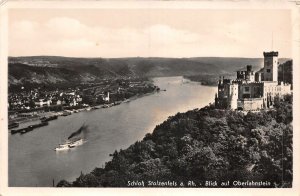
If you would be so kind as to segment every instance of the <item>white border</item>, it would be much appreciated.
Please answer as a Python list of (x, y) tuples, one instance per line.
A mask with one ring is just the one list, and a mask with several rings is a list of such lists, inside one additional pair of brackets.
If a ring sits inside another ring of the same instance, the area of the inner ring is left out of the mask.
[[(39, 195), (95, 195), (103, 194), (118, 195), (151, 195), (155, 194), (164, 195), (200, 194), (209, 195), (265, 195), (269, 194), (276, 195), (300, 195), (299, 169), (300, 155), (299, 150), (300, 128), (299, 115), (296, 108), (300, 109), (299, 102), (299, 88), (300, 80), (299, 76), (300, 34), (300, 11), (299, 6), (296, 6), (296, 2), (280, 1), (238, 1), (234, 2), (230, 1), (146, 1), (75, 1), (71, 0), (67, 1), (10, 1), (3, 3), (0, 7), (0, 71), (1, 75), (0, 88), (0, 125), (1, 129), (0, 136), (1, 140), (0, 147), (0, 195), (22, 195), (26, 196)], [(7, 38), (8, 34), (7, 30), (8, 18), (7, 11), (14, 8), (24, 9), (27, 8), (34, 8), (79, 9), (135, 9), (288, 9), (292, 11), (293, 43), (294, 83), (294, 120), (293, 127), (294, 137), (293, 141), (294, 163), (294, 168), (293, 172), (294, 176), (293, 184), (293, 188), (283, 189), (259, 189), (255, 188), (249, 189), (232, 188), (228, 189), (202, 188), (109, 188), (18, 188), (8, 187), (8, 171), (7, 167), (8, 157), (8, 153), (7, 110), (7, 44)]]

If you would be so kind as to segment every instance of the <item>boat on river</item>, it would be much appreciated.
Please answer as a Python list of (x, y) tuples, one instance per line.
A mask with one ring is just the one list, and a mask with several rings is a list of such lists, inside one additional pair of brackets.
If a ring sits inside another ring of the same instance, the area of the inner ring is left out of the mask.
[(67, 111), (63, 111), (62, 116), (66, 116), (71, 115), (71, 112), (66, 110)]
[(11, 130), (11, 134), (21, 133), (22, 134), (26, 133), (33, 130), (33, 128), (28, 127), (24, 127), (26, 128), (16, 129)]
[(19, 127), (19, 123), (15, 122), (13, 123), (9, 123), (8, 125), (8, 129), (16, 128)]
[(61, 146), (57, 147), (56, 146), (55, 151), (64, 151), (68, 150), (72, 148), (75, 148), (69, 145), (63, 145)]
[(41, 122), (46, 122), (57, 119), (58, 118), (55, 114), (54, 116), (46, 117), (44, 117), (40, 118)]
[(79, 139), (78, 139), (74, 141), (67, 141), (63, 144), (59, 144), (59, 146), (55, 148), (55, 151), (64, 151), (68, 150), (72, 148), (74, 148), (83, 144), (83, 139), (81, 138)]
[(75, 141), (74, 141), (69, 144), (70, 147), (75, 147), (83, 144), (83, 139), (79, 139)]
[(131, 102), (130, 101), (130, 99), (126, 99), (122, 102), (125, 103)]
[(46, 122), (44, 122), (37, 124), (31, 125), (27, 127), (19, 129), (15, 129), (11, 130), (11, 134), (15, 134), (17, 133), (24, 134), (28, 132), (32, 131), (37, 128), (45, 126), (49, 125), (48, 124), (47, 120)]

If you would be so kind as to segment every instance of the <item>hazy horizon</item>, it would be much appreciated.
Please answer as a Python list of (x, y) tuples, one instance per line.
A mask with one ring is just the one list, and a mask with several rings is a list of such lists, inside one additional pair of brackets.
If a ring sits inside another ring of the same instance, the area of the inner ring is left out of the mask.
[[(112, 59), (130, 58), (162, 58), (183, 59), (188, 58), (186, 59), (199, 58), (239, 58), (254, 59), (259, 58), (263, 59), (263, 53), (261, 57), (240, 57), (228, 56), (229, 57), (222, 56), (201, 56), (183, 57), (172, 57), (154, 56), (135, 56), (117, 57), (95, 57), (97, 56), (91, 57), (93, 56), (87, 57), (81, 57), (71, 56), (53, 55), (38, 55), (20, 56), (8, 56), (8, 58), (12, 58), (35, 57), (56, 57), (73, 58), (95, 58)], [(280, 57), (280, 52), (279, 54), (279, 59), (293, 59), (290, 57)], [(266, 52), (272, 52), (270, 51), (263, 51)]]

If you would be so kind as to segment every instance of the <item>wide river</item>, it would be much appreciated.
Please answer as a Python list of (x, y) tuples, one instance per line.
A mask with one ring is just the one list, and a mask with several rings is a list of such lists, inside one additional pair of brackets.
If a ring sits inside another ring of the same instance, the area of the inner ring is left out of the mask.
[[(196, 108), (200, 108), (205, 106), (214, 101), (214, 95), (217, 90), (216, 87), (203, 86), (199, 83), (186, 80), (181, 77), (163, 77), (159, 78), (154, 78), (154, 83), (162, 89), (166, 89), (168, 91), (163, 91), (139, 98), (127, 103), (123, 103), (114, 107), (77, 113), (65, 117), (61, 116), (56, 120), (50, 121), (48, 126), (42, 127), (23, 135), (9, 135), (9, 186), (52, 186), (53, 180), (57, 183), (62, 179), (73, 181), (79, 176), (81, 172), (86, 173), (90, 172), (96, 167), (104, 166), (106, 162), (110, 160), (109, 154), (120, 149), (125, 149), (138, 140), (142, 140), (146, 133), (151, 133), (156, 125), (160, 124), (170, 116), (174, 115), (178, 112), (184, 112)], [(70, 134), (78, 129), (84, 123), (89, 127), (84, 136), (87, 141), (82, 145), (68, 151), (62, 152), (57, 152), (53, 149), (64, 141)]]

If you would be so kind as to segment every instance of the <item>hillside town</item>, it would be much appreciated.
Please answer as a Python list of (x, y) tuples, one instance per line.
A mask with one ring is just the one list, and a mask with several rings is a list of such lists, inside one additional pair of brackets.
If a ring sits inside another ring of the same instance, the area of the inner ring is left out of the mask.
[(159, 90), (159, 88), (146, 79), (138, 78), (130, 78), (124, 79), (118, 79), (110, 80), (106, 79), (101, 82), (93, 83), (83, 83), (64, 89), (59, 89), (51, 90), (41, 87), (33, 88), (21, 86), (19, 92), (10, 92), (8, 98), (9, 124), (19, 122), (36, 119), (47, 116), (60, 115), (68, 115), (72, 113), (87, 110), (103, 108), (109, 107), (120, 104), (123, 102), (127, 102), (136, 97)]

